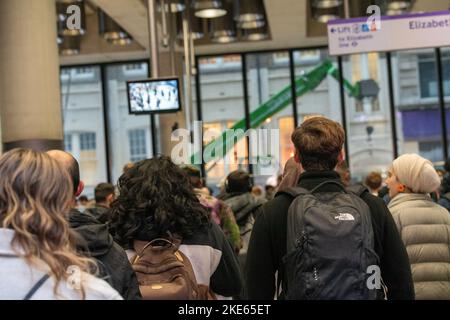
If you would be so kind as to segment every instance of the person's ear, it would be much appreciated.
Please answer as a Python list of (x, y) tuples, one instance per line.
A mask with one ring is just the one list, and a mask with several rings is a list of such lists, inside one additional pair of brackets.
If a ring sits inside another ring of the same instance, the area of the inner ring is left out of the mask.
[(80, 182), (79, 182), (77, 190), (75, 194), (76, 197), (80, 196), (84, 189), (84, 182), (80, 180)]
[(294, 158), (295, 162), (299, 163), (301, 162), (300, 158), (300, 154), (299, 154), (298, 150), (295, 150)]
[(106, 199), (107, 201), (107, 203), (112, 203), (114, 200), (114, 194), (109, 194), (111, 195), (108, 195)]
[(338, 164), (339, 164), (345, 161), (345, 151), (343, 147), (339, 153), (338, 158)]

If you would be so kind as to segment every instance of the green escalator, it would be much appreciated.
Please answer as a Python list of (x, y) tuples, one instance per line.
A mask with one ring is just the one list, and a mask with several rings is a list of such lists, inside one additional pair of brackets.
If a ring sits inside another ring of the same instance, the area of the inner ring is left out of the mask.
[[(252, 112), (250, 114), (250, 128), (258, 128), (265, 120), (286, 108), (292, 101), (292, 92), (290, 84)], [(329, 74), (339, 81), (339, 71), (330, 60), (325, 60), (324, 62), (306, 74), (299, 77), (295, 80), (295, 89), (296, 97), (300, 97), (314, 90)], [(215, 161), (219, 161), (222, 156), (226, 155), (243, 136), (229, 133), (238, 130), (247, 130), (245, 118), (238, 121), (220, 136), (205, 145), (204, 150), (211, 150), (208, 162)], [(351, 97), (357, 97), (359, 92), (359, 86), (351, 83), (344, 79), (344, 87)], [(191, 163), (198, 164), (203, 159), (198, 152), (191, 157)], [(219, 152), (214, 151), (219, 150)]]

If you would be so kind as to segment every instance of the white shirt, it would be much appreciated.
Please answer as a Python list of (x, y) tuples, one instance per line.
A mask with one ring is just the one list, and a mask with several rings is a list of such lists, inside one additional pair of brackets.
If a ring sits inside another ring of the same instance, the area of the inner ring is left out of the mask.
[[(32, 265), (19, 255), (24, 252), (19, 248), (13, 250), (11, 244), (15, 231), (10, 229), (0, 228), (0, 300), (22, 300), (31, 289), (43, 276), (49, 272), (50, 268), (44, 261), (36, 259)], [(86, 293), (85, 299), (90, 300), (123, 300), (119, 293), (106, 282), (84, 272), (78, 271), (78, 268), (69, 268), (68, 273), (72, 273), (68, 280), (73, 281), (72, 285), (63, 280), (59, 283), (56, 296), (54, 292), (55, 278), (50, 276), (31, 298), (33, 300), (82, 300), (81, 290), (77, 289), (81, 283)]]

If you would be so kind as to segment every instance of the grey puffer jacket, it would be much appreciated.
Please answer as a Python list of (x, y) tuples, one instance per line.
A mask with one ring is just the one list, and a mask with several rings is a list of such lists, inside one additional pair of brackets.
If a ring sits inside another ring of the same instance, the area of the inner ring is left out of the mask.
[(431, 198), (425, 194), (410, 194), (404, 193), (396, 196), (392, 199), (388, 206), (393, 216), (407, 250), (411, 266), (415, 290), (416, 299), (420, 300), (439, 299), (450, 299), (450, 214), (445, 208), (433, 202)]

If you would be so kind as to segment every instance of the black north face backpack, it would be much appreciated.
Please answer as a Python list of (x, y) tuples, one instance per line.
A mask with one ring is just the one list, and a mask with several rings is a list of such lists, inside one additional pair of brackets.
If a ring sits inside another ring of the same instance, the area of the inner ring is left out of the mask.
[[(362, 186), (345, 189), (343, 185), (334, 181), (326, 181), (310, 191), (302, 188), (289, 188), (281, 192), (289, 195), (294, 198), (289, 208), (287, 227), (287, 255), (283, 258), (284, 266), (283, 289), (286, 299), (320, 300), (325, 299), (352, 300), (374, 300), (379, 298), (380, 291), (367, 284), (369, 276), (373, 275), (369, 272), (379, 265), (379, 259), (374, 250), (374, 238), (372, 226), (370, 209), (360, 197), (366, 189)], [(315, 192), (325, 184), (335, 184), (341, 187), (342, 192)]]

